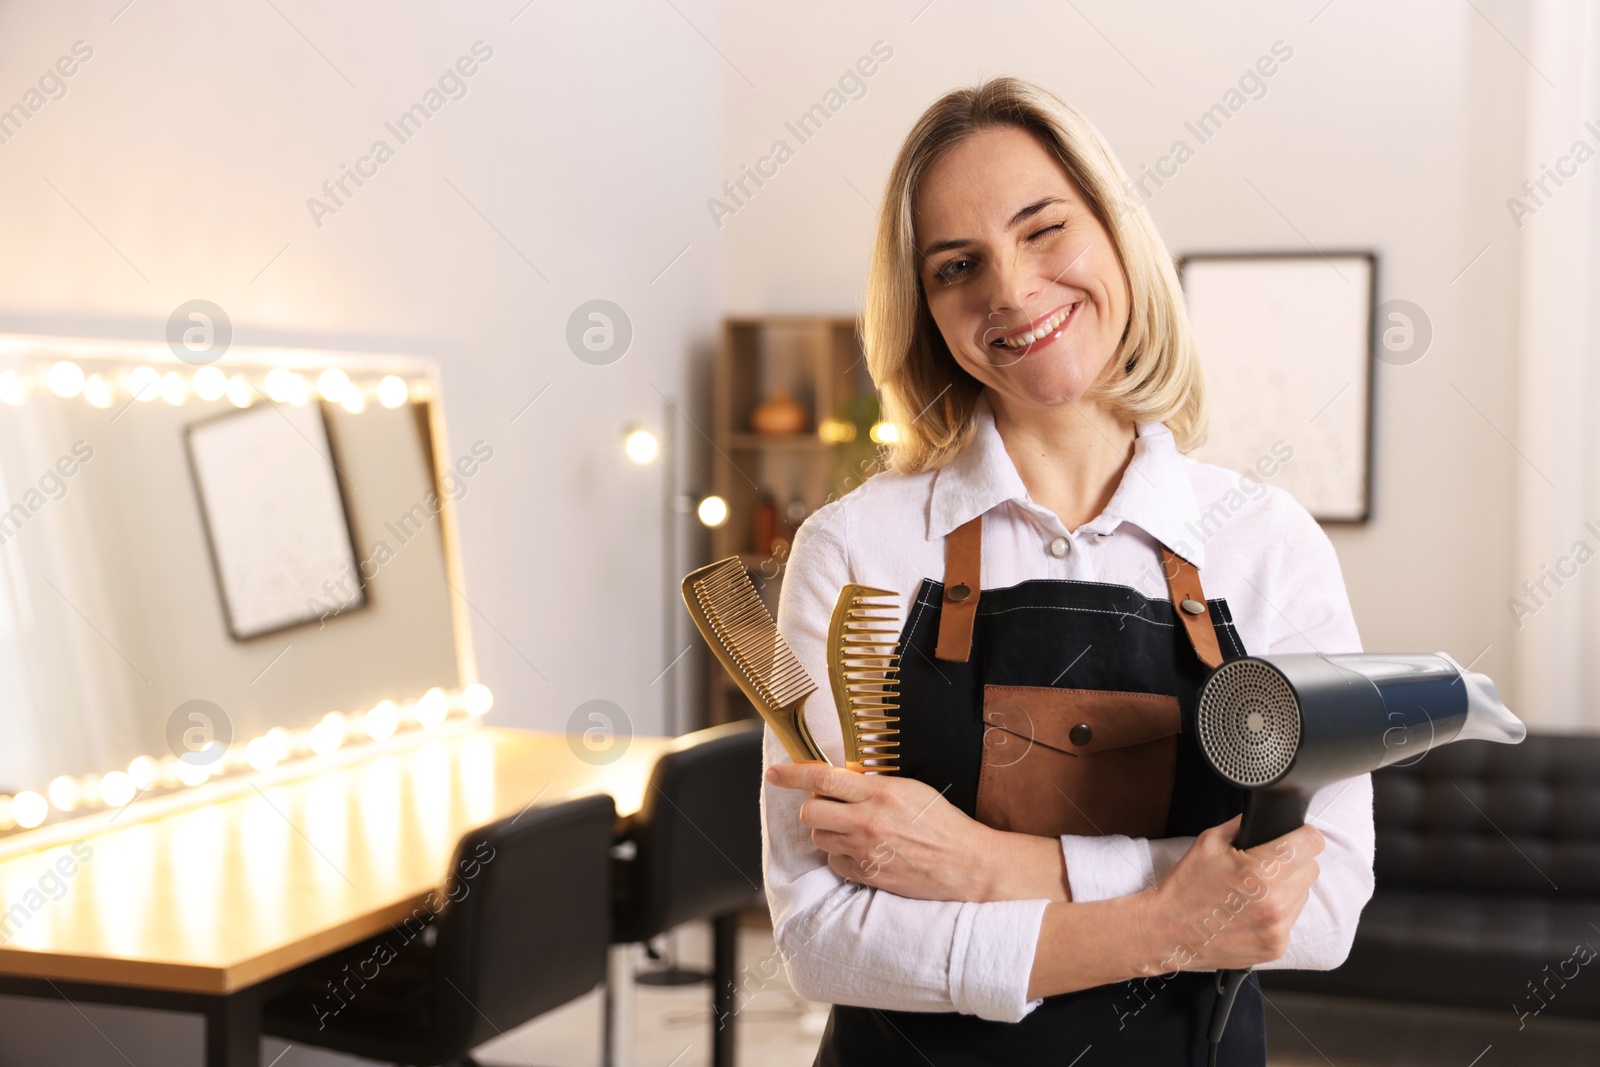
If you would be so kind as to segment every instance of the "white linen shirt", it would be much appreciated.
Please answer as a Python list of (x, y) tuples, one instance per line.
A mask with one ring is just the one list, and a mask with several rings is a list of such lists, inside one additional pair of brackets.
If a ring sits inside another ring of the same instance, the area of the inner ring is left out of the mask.
[[(976, 406), (977, 431), (971, 444), (943, 469), (910, 475), (884, 471), (807, 517), (795, 536), (780, 590), (777, 627), (819, 689), (806, 702), (807, 726), (829, 759), (843, 765), (841, 730), (827, 680), (825, 643), (832, 610), (841, 586), (854, 581), (899, 593), (901, 626), (923, 579), (944, 577), (944, 535), (974, 516), (983, 513), (981, 588), (1001, 588), (1032, 579), (1097, 581), (1132, 586), (1151, 599), (1169, 599), (1159, 560), (1158, 539), (1197, 566), (1208, 597), (1225, 598), (1248, 653), (1362, 651), (1336, 555), (1324, 531), (1287, 491), (1181, 454), (1164, 423), (1137, 423), (1133, 458), (1103, 512), (1070, 533), (1055, 513), (1031, 500), (999, 436), (985, 392)], [(1041, 1002), (1027, 991), (1046, 901), (948, 902), (911, 899), (845, 880), (833, 872), (798, 816), (807, 792), (762, 784), (761, 803), (765, 884), (779, 953), (794, 989), (808, 1000), (889, 1010), (962, 1012), (997, 1021), (1017, 1022)], [(1325, 787), (1313, 796), (1307, 817), (1327, 839), (1308, 903), (1292, 928), (1287, 954), (1258, 968), (1332, 969), (1348, 956), (1360, 912), (1372, 894), (1374, 833), (1370, 774)], [(1162, 880), (1195, 839), (1068, 835), (1061, 838), (1072, 901), (1087, 902), (1131, 894)], [(789, 759), (769, 727), (765, 732), (765, 765)], [(902, 730), (939, 709), (901, 707)]]

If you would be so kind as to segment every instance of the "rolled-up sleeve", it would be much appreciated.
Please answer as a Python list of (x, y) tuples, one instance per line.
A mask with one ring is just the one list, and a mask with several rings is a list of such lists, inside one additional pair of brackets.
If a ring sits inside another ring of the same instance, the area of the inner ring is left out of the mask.
[[(908, 1011), (955, 1011), (997, 1021), (1017, 1022), (1041, 1002), (1026, 995), (1047, 901), (946, 902), (911, 899), (847, 881), (833, 873), (798, 814), (808, 794), (763, 783), (761, 797), (765, 886), (773, 921), (775, 940), (791, 985), (802, 997), (819, 1002)], [(807, 725), (830, 760), (843, 763), (841, 729), (826, 682), (826, 630), (840, 587), (851, 581), (842, 500), (812, 514), (797, 532), (782, 581), (777, 617), (780, 632), (819, 689), (806, 703)], [(764, 765), (789, 760), (770, 728), (765, 731)]]
[[(1272, 489), (1269, 507), (1278, 521), (1259, 525), (1278, 534), (1251, 539), (1250, 547), (1270, 560), (1258, 588), (1244, 587), (1244, 595), (1263, 600), (1268, 636), (1251, 653), (1323, 652), (1331, 654), (1363, 651), (1337, 556), (1325, 532), (1299, 503), (1282, 490)], [(1341, 965), (1349, 954), (1359, 917), (1374, 889), (1373, 863), (1375, 840), (1370, 773), (1322, 787), (1311, 799), (1306, 819), (1324, 835), (1325, 848), (1317, 857), (1319, 872), (1304, 909), (1291, 929), (1289, 949), (1280, 959), (1257, 965), (1261, 968), (1328, 970)], [(1131, 894), (1160, 883), (1196, 839), (1189, 836), (1148, 839), (1118, 835), (1092, 836), (1069, 835), (1061, 839), (1073, 901), (1086, 902)]]

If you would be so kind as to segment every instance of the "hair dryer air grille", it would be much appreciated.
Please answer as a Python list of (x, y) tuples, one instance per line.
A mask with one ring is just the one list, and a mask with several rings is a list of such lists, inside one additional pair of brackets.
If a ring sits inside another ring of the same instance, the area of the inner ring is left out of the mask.
[(1240, 786), (1257, 787), (1273, 782), (1290, 768), (1299, 746), (1301, 729), (1300, 709), (1291, 686), (1279, 672), (1259, 661), (1245, 659), (1224, 664), (1215, 671), (1201, 691), (1197, 717), (1197, 733), (1202, 750), (1216, 772)]

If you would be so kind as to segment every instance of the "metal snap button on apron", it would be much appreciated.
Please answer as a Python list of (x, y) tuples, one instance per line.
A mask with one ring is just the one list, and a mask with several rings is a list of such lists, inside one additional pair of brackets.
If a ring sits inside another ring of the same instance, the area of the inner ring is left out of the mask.
[(970, 588), (964, 584), (957, 584), (947, 589), (947, 596), (950, 600), (959, 602), (965, 600), (970, 596), (971, 592)]
[(1069, 740), (1075, 745), (1081, 747), (1086, 746), (1092, 740), (1092, 727), (1086, 723), (1079, 723), (1071, 728), (1069, 732)]
[(1180, 605), (1182, 610), (1192, 615), (1196, 615), (1203, 614), (1206, 609), (1204, 605), (1192, 599), (1184, 599)]

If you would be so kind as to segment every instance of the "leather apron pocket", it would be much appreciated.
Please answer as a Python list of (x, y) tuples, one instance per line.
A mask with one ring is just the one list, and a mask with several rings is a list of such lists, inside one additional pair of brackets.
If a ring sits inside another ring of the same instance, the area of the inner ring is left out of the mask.
[(1181, 728), (1181, 707), (1174, 696), (1126, 691), (985, 684), (983, 702), (984, 740), (974, 818), (995, 829), (1046, 836), (1119, 834), (1154, 838), (1164, 836), (1175, 778), (1178, 734)]

